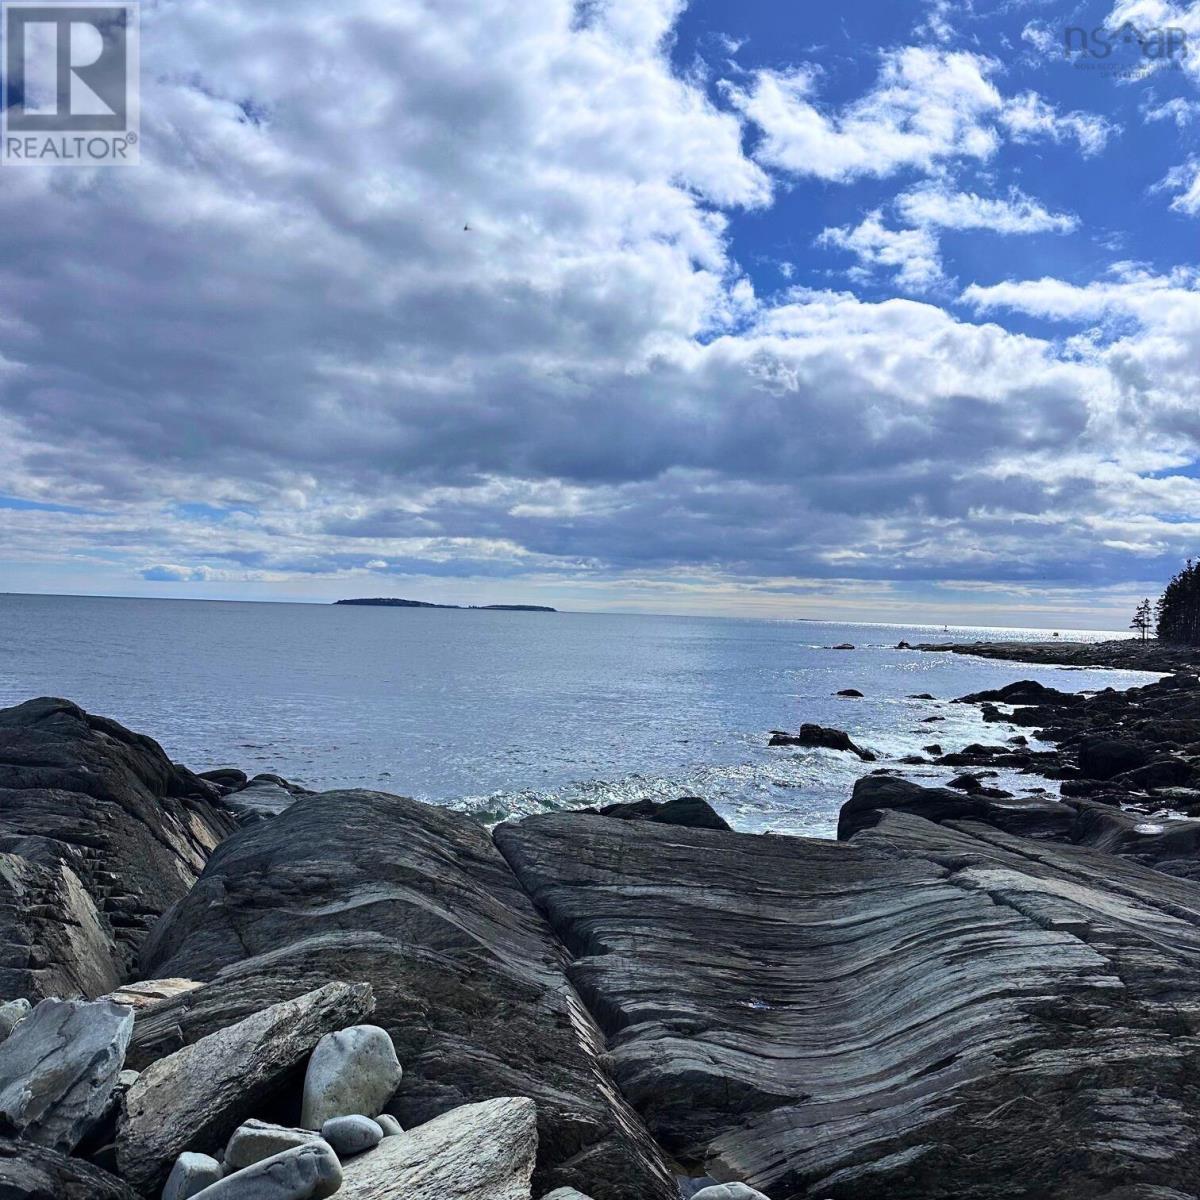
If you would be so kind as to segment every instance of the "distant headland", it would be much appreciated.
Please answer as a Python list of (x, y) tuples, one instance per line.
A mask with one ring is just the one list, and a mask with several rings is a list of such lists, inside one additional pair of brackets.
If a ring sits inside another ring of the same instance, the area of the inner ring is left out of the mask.
[(493, 611), (554, 613), (558, 611), (552, 607), (528, 605), (499, 605), (469, 606), (440, 604), (395, 598), (340, 599), (335, 604), (345, 606), (362, 606), (416, 609), (438, 609), (468, 611)]

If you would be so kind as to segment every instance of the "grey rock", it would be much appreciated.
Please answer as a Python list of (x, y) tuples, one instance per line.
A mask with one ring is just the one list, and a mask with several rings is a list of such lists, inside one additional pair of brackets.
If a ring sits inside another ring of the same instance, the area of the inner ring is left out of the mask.
[(573, 1188), (565, 1187), (546, 1194), (540, 1200), (591, 1200), (591, 1198)]
[(359, 1114), (330, 1118), (321, 1126), (321, 1136), (334, 1150), (342, 1161), (372, 1149), (384, 1139), (384, 1129), (374, 1120)]
[(44, 1000), (0, 1045), (0, 1127), (25, 1139), (69, 1154), (103, 1115), (122, 1068), (126, 1047), (133, 1028), (132, 1010), (112, 1003)]
[[(600, 1200), (676, 1200), (672, 1167), (607, 1076), (604, 1036), (566, 976), (562, 947), (479, 823), (464, 815), (380, 793), (349, 791), (304, 797), (277, 817), (239, 832), (216, 851), (197, 887), (158, 927), (146, 946), (143, 974), (204, 979), (206, 986), (139, 1018), (130, 1061), (137, 1065), (263, 1006), (337, 978), (370, 980), (378, 1003), (372, 1021), (388, 1031), (405, 1069), (400, 1089), (386, 1107), (410, 1130), (464, 1104), (497, 1096), (529, 1096), (537, 1103), (539, 1138), (538, 1192), (574, 1185)], [(580, 816), (620, 830), (628, 823)]]
[(0, 711), (0, 995), (42, 998), (104, 995), (128, 976), (149, 925), (191, 888), (213, 848), (237, 827), (233, 816), (220, 805), (216, 788), (172, 763), (155, 742), (59, 699), (41, 699)]
[(139, 1190), (149, 1193), (160, 1188), (177, 1156), (186, 1149), (216, 1154), (234, 1130), (290, 1082), (322, 1036), (369, 1013), (373, 1004), (369, 984), (333, 983), (255, 1014), (232, 1026), (214, 1033), (146, 1067), (125, 1098), (125, 1112), (117, 1134), (116, 1159), (120, 1174)]
[(27, 1017), (33, 1008), (28, 999), (21, 998), (0, 1005), (0, 1042), (8, 1037), (18, 1023)]
[(639, 801), (617, 803), (599, 808), (599, 815), (626, 820), (647, 820), (665, 824), (677, 825), (695, 828), (730, 829), (729, 825), (703, 798), (686, 796), (662, 803), (647, 799)]
[(311, 1057), (305, 1077), (301, 1123), (306, 1128), (319, 1129), (332, 1118), (353, 1115), (373, 1116), (379, 1113), (395, 1093), (403, 1073), (389, 1033), (378, 1026), (360, 1025), (329, 1034), (321, 1039)]
[(237, 1171), (290, 1149), (297, 1148), (318, 1139), (318, 1135), (311, 1130), (287, 1127), (258, 1120), (250, 1120), (239, 1126), (230, 1137), (224, 1153), (224, 1162), (229, 1171)]
[(839, 818), (838, 835), (840, 840), (847, 840), (859, 831), (873, 827), (886, 811), (905, 811), (932, 821), (983, 820), (1011, 833), (1041, 837), (1068, 837), (1077, 822), (1077, 809), (1048, 797), (1031, 796), (1008, 798), (961, 792), (948, 788), (927, 788), (897, 777), (870, 775), (857, 781), (850, 801), (843, 806)]
[(90, 1163), (29, 1142), (0, 1139), (0, 1200), (141, 1200), (123, 1181)]
[(377, 1115), (374, 1119), (383, 1131), (385, 1137), (394, 1136), (405, 1132), (401, 1124), (394, 1116), (385, 1113)]
[(286, 810), (294, 803), (297, 797), (284, 787), (265, 778), (258, 778), (223, 798), (225, 805), (237, 814), (239, 821), (244, 824), (250, 824), (271, 818)]
[(693, 1195), (692, 1200), (769, 1200), (764, 1194), (742, 1183), (728, 1183), (705, 1188)]
[[(997, 1200), (997, 1180), (1014, 1180), (1022, 1195), (1084, 1200), (1117, 1192), (1150, 1196), (1159, 1188), (1195, 1195), (1194, 1148), (1200, 1141), (1200, 1023), (1200, 885), (1085, 846), (1006, 832), (991, 821), (1008, 800), (936, 822), (920, 816), (951, 800), (909, 795), (906, 810), (883, 809), (847, 843), (672, 829), (562, 814), (497, 827), (496, 842), (575, 956), (569, 975), (610, 1036), (609, 1064), (622, 1091), (688, 1175), (740, 1180), (767, 1195), (914, 1200)], [(955, 806), (973, 799), (951, 792)]]
[(782, 731), (773, 731), (769, 743), (770, 747), (781, 747), (792, 746), (828, 749), (852, 753), (865, 762), (876, 762), (876, 755), (860, 747), (843, 731), (813, 724), (804, 724), (797, 735), (792, 735)]
[[(346, 1163), (340, 1200), (502, 1200), (529, 1200), (537, 1146), (536, 1106), (528, 1098), (506, 1098), (458, 1108), (401, 1136), (385, 1138), (374, 1150)], [(626, 1197), (638, 1193), (625, 1190)]]
[(196, 1195), (196, 1200), (322, 1200), (339, 1192), (343, 1179), (342, 1168), (332, 1148), (319, 1139), (302, 1146), (291, 1149), (227, 1176)]
[(208, 1187), (222, 1179), (224, 1171), (220, 1162), (208, 1155), (184, 1151), (176, 1161), (164, 1187), (161, 1200), (189, 1200)]

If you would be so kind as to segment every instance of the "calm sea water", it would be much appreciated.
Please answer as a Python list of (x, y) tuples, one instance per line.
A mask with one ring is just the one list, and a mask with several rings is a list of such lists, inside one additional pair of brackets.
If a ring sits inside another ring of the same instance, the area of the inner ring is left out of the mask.
[[(1074, 691), (1145, 682), (1134, 672), (1066, 670), (895, 650), (896, 642), (946, 639), (941, 627), (818, 624), (809, 622), (578, 614), (535, 614), (0, 595), (0, 707), (41, 695), (62, 696), (156, 738), (173, 758), (199, 771), (225, 765), (278, 774), (314, 788), (368, 787), (398, 792), (493, 818), (637, 798), (703, 794), (740, 829), (828, 836), (862, 766), (852, 756), (825, 751), (767, 749), (768, 731), (812, 721), (841, 728), (881, 756), (881, 765), (936, 741), (951, 750), (973, 740), (997, 741), (997, 727), (982, 725), (974, 708), (943, 703), (961, 694), (1029, 677)], [(1045, 638), (1031, 631), (958, 628), (953, 639)], [(950, 772), (914, 768), (912, 776), (944, 781)], [(866, 694), (863, 700), (839, 699), (833, 693), (852, 686)], [(856, 644), (854, 653), (824, 649), (844, 641)], [(938, 703), (907, 699), (928, 691)], [(1016, 789), (1039, 782), (1014, 776)], [(1068, 634), (1079, 641), (1114, 635)]]

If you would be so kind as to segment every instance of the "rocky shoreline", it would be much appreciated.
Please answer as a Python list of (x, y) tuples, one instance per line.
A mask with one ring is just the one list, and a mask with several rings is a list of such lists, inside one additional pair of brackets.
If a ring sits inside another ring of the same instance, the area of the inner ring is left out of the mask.
[[(961, 770), (952, 787), (923, 787), (886, 766), (861, 779), (842, 811), (837, 842), (734, 832), (699, 798), (534, 817), (488, 830), (467, 816), (376, 791), (307, 792), (273, 776), (249, 780), (235, 768), (201, 777), (171, 762), (153, 741), (61, 700), (38, 700), (0, 713), (0, 1200), (303, 1200), (330, 1195), (379, 1200), (1017, 1200), (1197, 1200), (1200, 1137), (1200, 819), (1200, 686), (1192, 659), (1159, 646), (1140, 660), (1172, 674), (1144, 688), (1080, 695), (1026, 682), (965, 698), (998, 730), (995, 744), (936, 748), (928, 761)], [(987, 773), (1001, 767), (1061, 780), (1062, 795), (1004, 792)], [(850, 734), (815, 727), (766, 739), (862, 754)], [(971, 646), (944, 649), (1009, 658), (1016, 648)], [(1055, 642), (1058, 663), (1084, 651)], [(1029, 750), (1030, 731), (1054, 748)]]

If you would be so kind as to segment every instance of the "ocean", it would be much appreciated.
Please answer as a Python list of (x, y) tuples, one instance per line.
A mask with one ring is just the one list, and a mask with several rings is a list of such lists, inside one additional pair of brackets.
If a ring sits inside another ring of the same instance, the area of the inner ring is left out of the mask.
[[(894, 649), (899, 641), (1045, 640), (1046, 631), (817, 623), (805, 621), (561, 613), (553, 614), (363, 608), (310, 605), (0, 595), (0, 708), (45, 694), (63, 697), (157, 739), (173, 759), (199, 771), (225, 766), (274, 773), (315, 789), (360, 787), (390, 791), (469, 812), (485, 820), (648, 797), (704, 796), (739, 830), (833, 837), (839, 808), (859, 775), (873, 768), (846, 754), (823, 750), (768, 749), (769, 731), (814, 722), (843, 729), (887, 765), (936, 741), (950, 751), (973, 741), (1002, 741), (973, 707), (946, 703), (956, 696), (1029, 677), (1070, 691), (1132, 686), (1154, 678), (1137, 672), (1051, 668)], [(954, 772), (918, 766), (905, 772), (929, 783), (947, 781)], [(1018, 791), (1044, 781), (1008, 775), (1000, 783)], [(1122, 634), (1062, 632), (1072, 640), (1097, 640)], [(857, 688), (864, 699), (837, 698), (843, 688)], [(855, 651), (826, 649), (848, 641)], [(909, 699), (930, 692), (936, 701)]]

